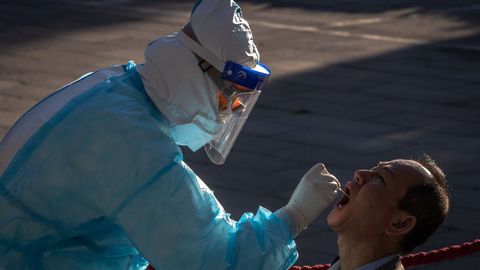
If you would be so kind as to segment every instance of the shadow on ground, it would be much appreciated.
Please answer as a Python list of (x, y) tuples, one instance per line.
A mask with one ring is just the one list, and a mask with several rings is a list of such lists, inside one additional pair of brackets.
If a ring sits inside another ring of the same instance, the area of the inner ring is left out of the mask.
[[(149, 9), (156, 10), (173, 5), (184, 4), (187, 10), (196, 1), (190, 0), (180, 0), (173, 2), (165, 0), (90, 0), (83, 1), (77, 0), (5, 0), (0, 3), (2, 14), (0, 21), (3, 39), (0, 43), (0, 52), (15, 45), (29, 42), (35, 39), (40, 39), (70, 31), (107, 25), (138, 21), (147, 19), (152, 16), (159, 17), (158, 13), (148, 13)], [(265, 8), (274, 7), (280, 7), (297, 8), (327, 12), (333, 12), (370, 15), (396, 10), (409, 9), (409, 13), (403, 15), (407, 16), (417, 14), (430, 14), (452, 18), (466, 23), (466, 27), (479, 26), (480, 20), (479, 12), (480, 6), (476, 0), (450, 1), (446, 0), (438, 1), (433, 0), (423, 1), (387, 1), (369, 0), (355, 1), (351, 0), (331, 1), (306, 0), (302, 1), (290, 0), (244, 0), (248, 2), (267, 4)], [(142, 7), (142, 11), (128, 12)], [(42, 31), (35, 32), (40, 26)]]
[(278, 7), (297, 8), (329, 12), (337, 12), (357, 14), (378, 14), (390, 11), (406, 9), (410, 9), (414, 12), (422, 14), (435, 14), (443, 16), (454, 17), (465, 21), (469, 21), (473, 23), (478, 23), (480, 18), (473, 13), (467, 14), (461, 12), (472, 11), (472, 7), (476, 9), (480, 8), (478, 1), (472, 0), (453, 1), (445, 0), (430, 0), (416, 1), (412, 0), (400, 1), (359, 0), (361, 1), (349, 0), (327, 1), (307, 0), (303, 1), (289, 0), (243, 0), (246, 2), (250, 2), (262, 4), (268, 3), (268, 7)]

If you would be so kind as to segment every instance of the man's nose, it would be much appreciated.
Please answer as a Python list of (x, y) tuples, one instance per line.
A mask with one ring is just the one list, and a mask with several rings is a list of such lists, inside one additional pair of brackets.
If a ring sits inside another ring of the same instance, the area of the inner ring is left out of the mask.
[(357, 170), (354, 175), (354, 180), (357, 185), (361, 186), (365, 184), (368, 180), (369, 179), (372, 172), (370, 170), (366, 170), (362, 169), (363, 170)]

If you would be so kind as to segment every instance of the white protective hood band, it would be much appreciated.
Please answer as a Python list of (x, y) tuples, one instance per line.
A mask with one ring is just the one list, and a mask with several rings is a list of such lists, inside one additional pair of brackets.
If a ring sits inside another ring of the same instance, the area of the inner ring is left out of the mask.
[(215, 67), (218, 71), (222, 72), (224, 68), (225, 64), (225, 62), (214, 55), (191, 38), (182, 31), (179, 31), (176, 36), (177, 39), (184, 45), (200, 57), (205, 60), (210, 64)]

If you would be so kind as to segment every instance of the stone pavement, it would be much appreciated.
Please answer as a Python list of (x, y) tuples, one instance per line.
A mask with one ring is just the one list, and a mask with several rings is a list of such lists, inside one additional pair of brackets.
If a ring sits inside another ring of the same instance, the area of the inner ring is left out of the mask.
[[(226, 209), (237, 219), (245, 212), (255, 212), (259, 204), (273, 210), (285, 204), (302, 175), (315, 163), (324, 162), (332, 173), (344, 182), (350, 179), (355, 169), (372, 167), (379, 160), (415, 157), (422, 153), (430, 154), (447, 171), (453, 205), (448, 219), (432, 239), (417, 250), (428, 250), (480, 238), (480, 67), (480, 6), (477, 1), (359, 1), (271, 0), (267, 1), (240, 1), (262, 54), (262, 60), (272, 68), (273, 78), (261, 97), (225, 165), (220, 167), (210, 164), (202, 152), (192, 153), (185, 151), (185, 159), (213, 190)], [(3, 0), (0, 6), (0, 139), (22, 113), (46, 95), (88, 71), (134, 59), (138, 63), (143, 62), (143, 48), (155, 37), (174, 32), (187, 21), (193, 1), (155, 1), (109, 0), (98, 1), (52, 0), (37, 1), (19, 0)], [(300, 254), (299, 265), (329, 262), (336, 255), (336, 236), (326, 225), (323, 216), (296, 239)], [(480, 269), (480, 253), (472, 256), (427, 266), (419, 269)]]

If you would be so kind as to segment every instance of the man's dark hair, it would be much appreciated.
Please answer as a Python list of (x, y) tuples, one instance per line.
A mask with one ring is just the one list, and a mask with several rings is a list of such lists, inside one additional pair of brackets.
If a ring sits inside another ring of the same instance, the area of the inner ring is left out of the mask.
[(426, 179), (420, 184), (411, 186), (399, 203), (399, 209), (404, 210), (416, 217), (417, 221), (415, 226), (405, 237), (400, 244), (402, 252), (408, 252), (412, 250), (417, 246), (425, 242), (438, 228), (447, 216), (449, 208), (449, 197), (445, 178), (445, 174), (431, 158), (427, 155), (423, 155), (419, 159), (413, 160), (420, 164), (432, 174), (433, 178), (426, 175)]

